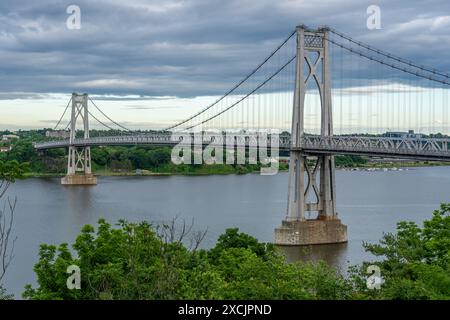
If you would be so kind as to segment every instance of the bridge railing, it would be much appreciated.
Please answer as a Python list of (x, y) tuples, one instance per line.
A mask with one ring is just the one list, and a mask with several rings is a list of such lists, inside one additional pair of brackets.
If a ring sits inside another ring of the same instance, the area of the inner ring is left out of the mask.
[[(176, 133), (172, 134), (162, 133), (147, 134), (131, 136), (121, 136), (97, 137), (86, 139), (75, 139), (72, 144), (67, 140), (62, 140), (37, 143), (33, 146), (38, 150), (64, 147), (71, 145), (78, 146), (117, 145), (124, 145), (147, 144), (164, 145), (191, 144), (200, 138), (203, 144), (208, 144), (214, 146), (225, 145), (227, 144), (253, 146), (263, 145), (271, 146), (270, 135), (264, 134), (231, 134), (223, 135), (219, 133), (206, 133), (197, 136), (192, 133)], [(290, 137), (285, 135), (280, 135), (276, 148), (289, 149), (290, 145)]]
[(419, 158), (428, 156), (433, 157), (450, 159), (450, 139), (426, 138), (405, 138), (383, 137), (338, 136), (324, 137), (326, 136), (304, 136), (301, 140), (301, 148), (306, 150), (336, 153), (343, 152), (347, 153), (380, 155), (407, 156), (411, 156)]
[[(334, 154), (345, 153), (399, 157), (424, 158), (450, 160), (450, 139), (426, 138), (404, 138), (382, 137), (340, 136), (332, 136), (328, 137), (322, 136), (304, 135), (300, 142), (300, 148), (310, 153), (329, 153)], [(180, 133), (171, 135), (166, 133), (149, 134), (132, 136), (122, 136), (100, 137), (85, 139), (75, 139), (72, 145), (79, 146), (118, 145), (163, 145), (171, 146), (185, 142), (186, 146), (194, 141), (191, 133), (187, 134)], [(278, 144), (274, 145), (269, 141), (265, 140), (262, 141), (260, 137), (243, 134), (231, 135), (230, 137), (213, 134), (205, 134), (200, 137), (203, 144), (208, 144), (214, 146), (229, 144), (230, 140), (225, 139), (232, 139), (231, 143), (237, 145), (254, 146), (266, 144), (268, 146), (283, 150), (291, 150), (290, 137), (285, 135), (280, 135)], [(69, 140), (58, 140), (34, 144), (37, 150), (65, 147), (70, 145)]]

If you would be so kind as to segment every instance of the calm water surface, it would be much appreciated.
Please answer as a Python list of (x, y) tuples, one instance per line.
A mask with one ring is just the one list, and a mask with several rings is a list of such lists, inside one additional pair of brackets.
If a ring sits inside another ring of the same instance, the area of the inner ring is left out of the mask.
[[(257, 174), (213, 176), (125, 177), (98, 177), (98, 186), (82, 187), (61, 186), (58, 179), (35, 178), (16, 182), (8, 191), (8, 195), (18, 197), (13, 234), (17, 236), (14, 259), (6, 275), (5, 283), (8, 290), (19, 298), (26, 283), (35, 284), (33, 266), (36, 262), (40, 243), (57, 244), (64, 242), (72, 243), (84, 224), (94, 224), (102, 217), (113, 223), (123, 217), (131, 221), (147, 220), (153, 222), (169, 221), (176, 215), (189, 221), (194, 218), (196, 230), (209, 229), (204, 243), (206, 247), (212, 246), (226, 227), (237, 227), (265, 242), (272, 241), (274, 228), (278, 226), (285, 215), (288, 177), (287, 172), (271, 176), (262, 176)], [(431, 212), (442, 202), (450, 202), (450, 167), (413, 168), (405, 171), (371, 172), (363, 171), (337, 171), (337, 209), (343, 222), (348, 225), (349, 242), (345, 244), (316, 246), (307, 253), (310, 259), (323, 259), (344, 271), (349, 264), (355, 264), (371, 257), (362, 250), (362, 241), (375, 242), (381, 237), (382, 233), (395, 230), (396, 222), (402, 220), (411, 220), (419, 223), (431, 216)], [(287, 248), (288, 260), (294, 260), (306, 256), (300, 248)]]

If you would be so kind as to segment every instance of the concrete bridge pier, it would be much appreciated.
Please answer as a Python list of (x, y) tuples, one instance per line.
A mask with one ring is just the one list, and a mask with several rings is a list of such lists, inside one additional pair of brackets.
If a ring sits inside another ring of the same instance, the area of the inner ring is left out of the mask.
[(70, 128), (70, 143), (68, 151), (68, 162), (67, 175), (61, 179), (61, 184), (66, 185), (97, 185), (97, 178), (92, 174), (91, 165), (91, 154), (89, 146), (77, 146), (74, 144), (76, 137), (76, 124), (78, 118), (82, 118), (83, 122), (84, 139), (89, 139), (89, 123), (88, 100), (88, 94), (82, 94), (72, 93), (72, 103)]
[[(325, 244), (342, 243), (347, 242), (347, 226), (342, 223), (337, 214), (335, 208), (334, 158), (332, 155), (322, 155), (316, 156), (315, 164), (312, 168), (309, 163), (314, 161), (299, 152), (291, 151), (291, 159), (289, 183), (288, 206), (288, 213), (286, 218), (282, 222), (281, 226), (275, 229), (275, 244), (282, 245), (304, 245)], [(305, 219), (305, 213), (306, 212), (317, 212), (317, 217), (313, 219)], [(316, 181), (316, 177), (320, 171), (320, 182), (318, 187)]]
[(67, 175), (61, 179), (61, 184), (66, 185), (97, 185), (97, 178), (92, 174), (91, 167), (91, 162), (90, 147), (84, 147), (78, 148), (75, 146), (70, 146), (68, 154), (68, 166)]
[[(297, 29), (297, 45), (296, 78), (294, 97), (289, 174), (288, 201), (287, 215), (281, 226), (275, 229), (275, 244), (282, 245), (305, 245), (339, 243), (347, 242), (347, 226), (343, 225), (337, 215), (335, 207), (335, 175), (334, 156), (330, 154), (306, 154), (302, 148), (302, 140), (305, 134), (304, 127), (305, 96), (309, 81), (316, 85), (320, 95), (321, 109), (321, 136), (328, 137), (333, 136), (332, 123), (331, 88), (330, 65), (327, 40), (329, 32), (327, 28), (312, 30), (300, 25)], [(305, 219), (305, 211), (312, 212), (317, 212), (317, 219)], [(318, 172), (320, 176), (320, 184), (316, 183)]]
[(66, 175), (65, 177), (61, 178), (61, 184), (64, 185), (96, 185), (97, 183), (97, 178), (92, 174), (76, 174), (72, 175)]

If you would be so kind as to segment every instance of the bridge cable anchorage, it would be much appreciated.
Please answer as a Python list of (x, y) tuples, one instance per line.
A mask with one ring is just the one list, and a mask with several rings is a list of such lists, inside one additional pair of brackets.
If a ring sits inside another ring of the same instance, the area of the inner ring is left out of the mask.
[(57, 130), (56, 129), (61, 122), (65, 114), (66, 113), (69, 106), (72, 100), (72, 97), (71, 97), (65, 109), (64, 110), (64, 111), (59, 120), (55, 126), (53, 130)]
[(247, 98), (258, 90), (271, 80), (273, 78), (277, 75), (287, 66), (293, 61), (297, 58), (294, 56), (280, 68), (275, 72), (268, 78), (265, 80), (254, 89), (237, 101), (228, 107), (216, 114), (196, 124), (190, 126), (186, 128), (188, 130), (200, 125), (201, 125), (215, 118), (229, 110)]
[[(98, 111), (110, 121), (121, 128), (125, 130), (126, 131), (131, 132), (133, 131), (129, 129), (120, 124), (113, 120), (100, 109), (90, 97), (88, 97), (91, 102)], [(97, 121), (101, 122), (98, 120), (97, 120)]]
[(379, 58), (366, 54), (362, 52), (346, 46), (341, 43), (335, 41), (330, 39), (326, 39), (327, 41), (344, 49), (367, 59), (378, 62), (379, 63), (390, 67), (416, 76), (422, 78), (432, 81), (434, 81), (445, 85), (450, 86), (450, 81), (447, 81), (439, 79), (434, 78), (434, 77), (423, 74), (416, 71), (409, 70), (403, 67), (396, 65), (392, 63), (386, 62)]
[[(254, 69), (246, 76), (239, 82), (228, 91), (225, 94), (210, 105), (196, 113), (190, 117), (186, 119), (168, 127), (161, 131), (167, 131), (178, 127), (181, 125), (186, 123), (207, 111), (224, 99), (232, 93), (245, 82), (253, 75), (271, 58), (293, 37), (296, 33), (295, 29), (281, 44)], [(194, 126), (190, 126), (189, 128), (196, 127)]]
[(447, 79), (450, 79), (450, 75), (449, 74), (430, 67), (415, 64), (413, 61), (402, 58), (392, 54), (385, 51), (380, 50), (362, 42), (356, 40), (332, 28), (328, 29), (334, 34), (359, 46), (376, 53), (397, 61), (398, 62), (405, 64), (411, 67), (417, 68), (424, 71), (437, 75), (441, 76)]

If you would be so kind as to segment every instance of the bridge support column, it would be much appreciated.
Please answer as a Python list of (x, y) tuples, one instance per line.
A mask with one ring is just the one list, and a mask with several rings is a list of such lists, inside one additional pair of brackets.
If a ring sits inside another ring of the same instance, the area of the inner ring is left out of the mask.
[[(347, 242), (347, 226), (343, 225), (337, 215), (335, 205), (335, 177), (334, 156), (330, 154), (308, 154), (302, 148), (302, 141), (304, 134), (304, 120), (305, 98), (308, 81), (314, 81), (319, 91), (321, 104), (321, 136), (327, 137), (333, 135), (332, 126), (331, 88), (330, 68), (327, 37), (328, 37), (328, 29), (309, 30), (304, 26), (298, 26), (297, 31), (297, 46), (296, 79), (294, 97), (289, 176), (287, 216), (280, 227), (275, 229), (275, 244), (284, 245), (306, 245)], [(305, 217), (305, 212), (317, 212), (317, 216), (311, 219)], [(320, 184), (316, 185), (317, 174), (319, 174)]]
[(67, 175), (61, 179), (61, 184), (66, 185), (93, 185), (97, 184), (97, 178), (92, 174), (91, 165), (91, 155), (89, 146), (79, 146), (75, 145), (77, 120), (80, 116), (83, 121), (84, 140), (89, 138), (89, 123), (88, 100), (88, 94), (81, 94), (73, 93), (72, 96), (71, 122), (70, 123), (70, 145), (68, 151), (68, 162)]

